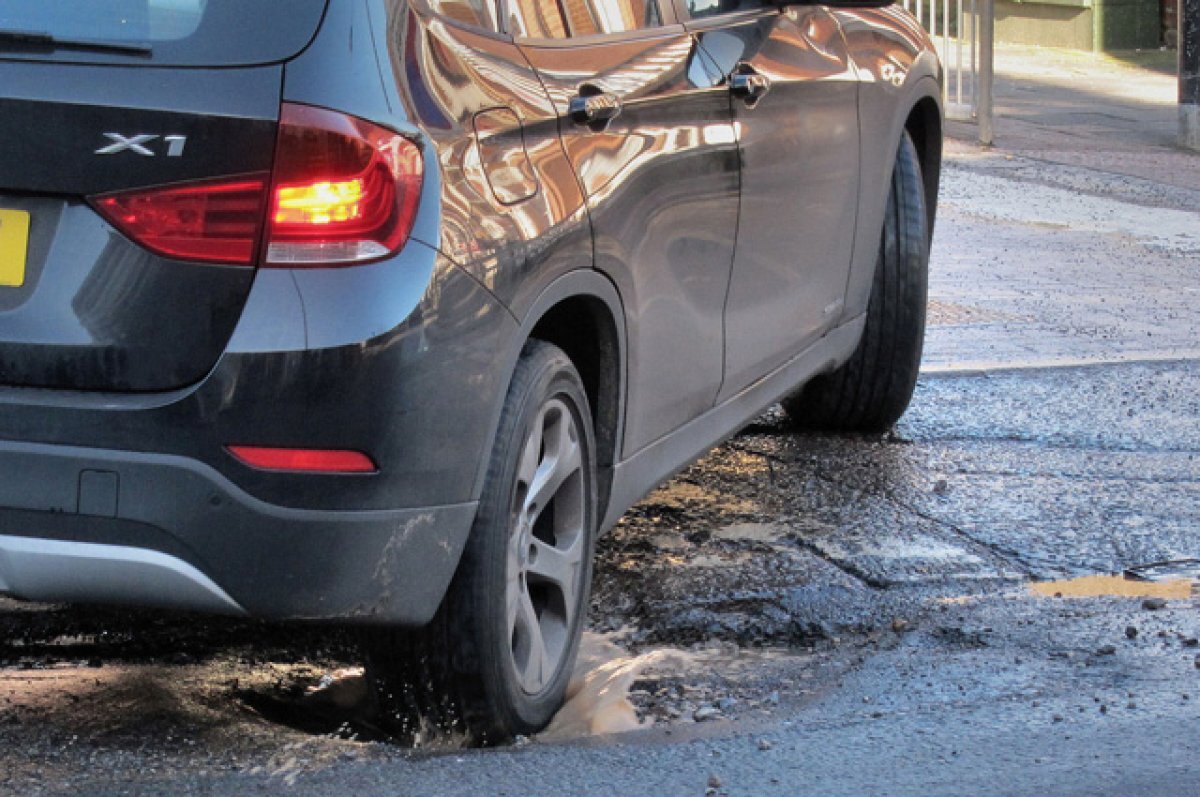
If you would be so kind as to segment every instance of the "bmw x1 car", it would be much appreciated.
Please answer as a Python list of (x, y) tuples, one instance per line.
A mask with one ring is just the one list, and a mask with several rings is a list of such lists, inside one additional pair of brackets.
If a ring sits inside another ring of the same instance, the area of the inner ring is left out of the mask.
[(0, 591), (25, 600), (135, 605), (362, 626), (376, 696), (397, 718), (457, 726), (476, 738), (497, 740), (543, 727), (561, 702), (585, 619), (594, 539), (644, 494), (779, 400), (796, 427), (881, 430), (898, 420), (914, 389), (923, 336), (927, 265), (941, 158), (941, 69), (927, 36), (905, 11), (873, 2), (798, 3), (745, 0), (6, 0), (0, 7)]

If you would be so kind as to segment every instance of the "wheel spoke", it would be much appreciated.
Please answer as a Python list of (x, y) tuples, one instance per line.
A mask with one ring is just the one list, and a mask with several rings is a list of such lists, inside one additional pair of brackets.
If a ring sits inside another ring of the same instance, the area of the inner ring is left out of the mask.
[(533, 540), (532, 545), (534, 554), (528, 569), (529, 575), (558, 587), (570, 605), (575, 590), (577, 573), (580, 565), (582, 552), (581, 535), (575, 535), (566, 547), (559, 548), (537, 539)]
[(541, 451), (544, 428), (544, 418), (545, 412), (544, 409), (534, 423), (529, 436), (523, 448), (517, 474), (519, 483), (530, 487), (536, 474), (541, 456)]
[(545, 508), (567, 479), (581, 468), (581, 451), (578, 441), (572, 437), (573, 425), (569, 415), (564, 415), (554, 425), (544, 453), (544, 457), (538, 466), (525, 501), (525, 511), (532, 515), (538, 514)]
[(574, 622), (579, 584), (578, 574), (581, 564), (583, 547), (580, 535), (575, 535), (566, 548), (557, 548), (539, 540), (534, 541), (533, 546), (535, 553), (529, 566), (528, 579), (552, 585), (561, 594), (561, 599), (555, 603), (561, 616), (555, 619), (568, 628)]
[(528, 692), (538, 692), (544, 685), (545, 679), (548, 675), (548, 654), (538, 617), (527, 589), (520, 588), (516, 611), (515, 627), (518, 637), (525, 643), (520, 646), (526, 654), (522, 657), (520, 650), (514, 651), (518, 674)]
[(539, 691), (545, 687), (547, 683), (554, 673), (554, 664), (550, 659), (550, 654), (545, 642), (544, 636), (539, 631), (538, 640), (538, 644), (535, 651), (536, 655), (536, 669), (537, 673), (535, 689)]
[(510, 641), (514, 631), (517, 630), (518, 614), (521, 607), (521, 599), (525, 591), (521, 584), (519, 576), (512, 572), (507, 581), (505, 595), (507, 626), (509, 630)]

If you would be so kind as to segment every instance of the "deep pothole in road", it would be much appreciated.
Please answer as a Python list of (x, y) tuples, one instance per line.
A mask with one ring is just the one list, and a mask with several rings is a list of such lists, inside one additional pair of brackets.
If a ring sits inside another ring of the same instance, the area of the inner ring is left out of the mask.
[[(814, 510), (822, 501), (845, 500), (820, 473), (822, 445), (850, 448), (852, 461), (883, 456), (885, 469), (896, 464), (887, 439), (830, 438), (809, 455), (779, 428), (777, 415), (770, 415), (641, 502), (599, 543), (588, 634), (576, 677), (576, 695), (543, 736), (559, 740), (656, 724), (673, 726), (771, 714), (779, 703), (792, 702), (819, 688), (826, 665), (847, 650), (903, 628), (920, 604), (904, 590), (877, 589), (822, 553), (822, 546), (845, 526), (839, 513)], [(47, 734), (71, 732), (119, 746), (145, 745), (147, 728), (159, 728), (151, 743), (174, 744), (191, 736), (211, 739), (249, 733), (270, 746), (273, 733), (366, 742), (392, 739), (373, 713), (353, 634), (326, 628), (271, 625), (156, 613), (39, 607), (0, 603), (0, 678), (10, 723)], [(860, 465), (859, 498), (876, 489), (870, 467)], [(451, 734), (423, 744), (454, 747)]]
[[(589, 631), (582, 650), (573, 697), (541, 739), (554, 742), (654, 725), (666, 732), (701, 733), (728, 720), (767, 720), (830, 688), (853, 662), (918, 627), (935, 645), (987, 646), (987, 636), (951, 622), (926, 622), (931, 583), (945, 596), (1009, 589), (1021, 577), (935, 515), (955, 490), (903, 438), (798, 437), (782, 433), (776, 416), (770, 415), (641, 502), (599, 543)], [(394, 754), (397, 743), (373, 714), (353, 634), (327, 628), (262, 624), (168, 614), (21, 605), (0, 600), (0, 738), (22, 754), (0, 755), (0, 769), (18, 775), (34, 761), (68, 760), (71, 745), (87, 745), (93, 755), (145, 754), (193, 770), (261, 768), (284, 777), (340, 757)], [(462, 742), (452, 733), (419, 738), (425, 750), (457, 749)]]

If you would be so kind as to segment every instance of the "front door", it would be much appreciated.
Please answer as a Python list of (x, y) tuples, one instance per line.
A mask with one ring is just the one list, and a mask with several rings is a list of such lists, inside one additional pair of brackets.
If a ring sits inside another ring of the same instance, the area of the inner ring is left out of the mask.
[(836, 19), (821, 6), (756, 7), (754, 0), (744, 0), (726, 12), (727, 1), (684, 0), (691, 4), (689, 22), (705, 52), (725, 76), (731, 93), (741, 155), (741, 200), (736, 253), (726, 310), (726, 369), (719, 401), (735, 393), (789, 360), (841, 319), (856, 220), (859, 149), (856, 78)]

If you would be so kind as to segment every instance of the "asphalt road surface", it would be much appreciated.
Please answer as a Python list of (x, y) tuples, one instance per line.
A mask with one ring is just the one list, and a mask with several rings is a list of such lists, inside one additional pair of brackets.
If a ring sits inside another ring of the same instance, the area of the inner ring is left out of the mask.
[[(1058, 167), (962, 150), (948, 161), (935, 248), (926, 366), (910, 413), (885, 437), (801, 436), (787, 431), (773, 412), (639, 504), (601, 544), (581, 692), (547, 734), (500, 750), (463, 750), (436, 736), (412, 751), (382, 738), (366, 704), (352, 636), (325, 629), (269, 626), (184, 616), (0, 603), (0, 794), (324, 795), (535, 794), (1200, 794), (1200, 617), (1194, 592), (1200, 548), (1200, 197), (1186, 189), (1072, 167)], [(1167, 561), (1140, 581), (1120, 576), (1126, 569)]]

